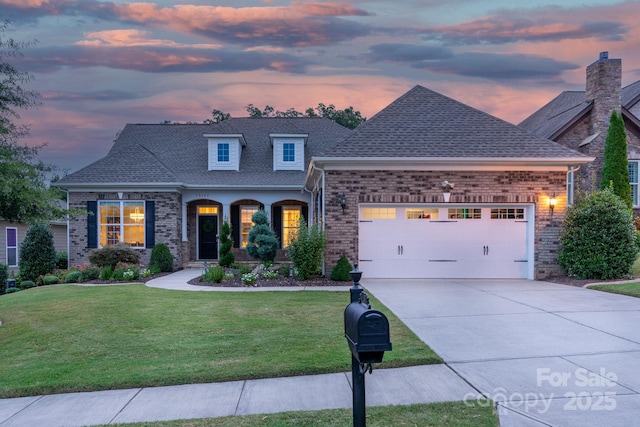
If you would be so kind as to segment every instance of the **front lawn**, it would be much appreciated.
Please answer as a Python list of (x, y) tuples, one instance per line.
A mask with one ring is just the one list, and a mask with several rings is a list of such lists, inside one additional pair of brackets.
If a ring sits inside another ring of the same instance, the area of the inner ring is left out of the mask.
[[(367, 408), (367, 423), (368, 427), (409, 426), (432, 427), (494, 427), (500, 425), (491, 401), (481, 405), (477, 402), (445, 402), (443, 403), (419, 404), (403, 406), (371, 407)], [(353, 425), (351, 408), (319, 411), (293, 412), (244, 416), (235, 416), (204, 419), (157, 422), (153, 423), (117, 424), (117, 426), (144, 427), (250, 427), (254, 426), (269, 427), (301, 426), (310, 427), (323, 427), (327, 426), (338, 427), (347, 427)]]
[[(0, 297), (0, 379), (0, 398), (67, 392), (211, 382), (350, 371), (350, 355), (344, 335), (343, 312), (349, 301), (349, 292), (306, 291), (290, 292), (183, 292), (148, 288), (139, 284), (96, 287), (61, 285), (35, 288)], [(390, 322), (393, 351), (386, 353), (380, 368), (440, 363), (441, 359), (379, 302), (372, 298), (371, 305), (386, 314)]]
[(589, 289), (593, 289), (601, 291), (626, 295), (640, 298), (640, 282), (631, 282), (633, 283), (615, 284), (597, 285), (589, 286)]

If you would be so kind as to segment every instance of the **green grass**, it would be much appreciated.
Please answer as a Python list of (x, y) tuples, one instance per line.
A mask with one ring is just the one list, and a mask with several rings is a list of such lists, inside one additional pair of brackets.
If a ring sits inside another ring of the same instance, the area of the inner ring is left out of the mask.
[[(476, 402), (448, 402), (444, 403), (420, 404), (407, 406), (367, 407), (367, 423), (368, 427), (409, 426), (432, 427), (497, 427), (499, 423), (491, 402), (481, 405)], [(126, 426), (145, 427), (250, 427), (254, 426), (269, 427), (299, 426), (312, 427), (343, 427), (352, 426), (352, 410), (340, 409), (337, 410), (314, 411), (227, 417), (192, 420), (170, 421), (166, 422), (126, 424)], [(123, 427), (125, 424), (117, 424)]]
[[(344, 336), (343, 311), (349, 300), (348, 292), (305, 291), (297, 292), (185, 292), (147, 288), (143, 285), (119, 285), (100, 287), (62, 285), (30, 289), (0, 297), (0, 361), (0, 398), (68, 392), (225, 381), (350, 371), (350, 353)], [(441, 359), (379, 302), (372, 298), (371, 305), (386, 314), (390, 322), (393, 351), (386, 353), (380, 368), (440, 363)]]
[(640, 298), (640, 282), (632, 282), (634, 283), (616, 284), (598, 285), (590, 286), (589, 289), (591, 289), (630, 296)]

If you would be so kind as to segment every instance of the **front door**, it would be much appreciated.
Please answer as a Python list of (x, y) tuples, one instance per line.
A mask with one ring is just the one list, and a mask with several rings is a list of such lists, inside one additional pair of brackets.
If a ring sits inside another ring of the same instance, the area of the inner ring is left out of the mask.
[(200, 215), (198, 219), (199, 239), (198, 256), (200, 260), (217, 259), (218, 257), (218, 246), (217, 242), (218, 226), (218, 220), (217, 215)]

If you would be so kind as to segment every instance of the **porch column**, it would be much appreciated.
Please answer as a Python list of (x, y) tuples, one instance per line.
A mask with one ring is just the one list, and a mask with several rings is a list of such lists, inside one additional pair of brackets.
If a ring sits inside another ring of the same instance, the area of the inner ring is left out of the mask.
[(223, 204), (222, 207), (222, 217), (223, 223), (226, 219), (231, 225), (231, 220), (230, 215), (231, 211), (230, 210), (230, 205), (228, 204)]
[(188, 241), (187, 228), (187, 203), (183, 201), (182, 206), (182, 219), (181, 223), (182, 227), (182, 241), (184, 242)]
[(271, 204), (264, 204), (264, 209), (267, 216), (269, 225), (273, 225), (271, 223)]

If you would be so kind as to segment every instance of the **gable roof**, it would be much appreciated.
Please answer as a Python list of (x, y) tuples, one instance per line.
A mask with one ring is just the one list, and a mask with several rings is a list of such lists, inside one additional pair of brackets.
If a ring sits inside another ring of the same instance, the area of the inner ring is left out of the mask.
[[(273, 133), (290, 134), (308, 134), (308, 142), (305, 148), (305, 167), (310, 159), (352, 132), (328, 119), (302, 117), (298, 118), (233, 118), (214, 125), (204, 124), (127, 124), (106, 156), (84, 168), (59, 180), (56, 185), (65, 188), (91, 187), (127, 185), (134, 186), (160, 186), (221, 188), (246, 187), (253, 188), (269, 186), (276, 187), (299, 188), (304, 184), (305, 171), (273, 171), (273, 152), (269, 135)], [(203, 134), (243, 134), (246, 144), (242, 151), (239, 171), (208, 171), (208, 141)]]
[[(585, 116), (593, 108), (593, 101), (585, 101), (586, 91), (565, 91), (528, 117), (518, 125), (522, 128), (544, 138), (555, 139), (574, 124)], [(621, 102), (624, 113), (633, 116), (629, 111), (635, 105), (640, 101), (640, 80), (621, 89)], [(638, 117), (633, 117), (637, 121)]]
[(402, 158), (442, 160), (447, 159), (460, 162), (464, 159), (475, 161), (490, 159), (501, 163), (525, 159), (541, 162), (545, 159), (577, 160), (581, 164), (592, 159), (549, 140), (537, 136), (509, 123), (438, 93), (418, 85), (413, 88), (363, 124), (328, 152), (317, 158), (318, 161), (339, 158), (361, 158), (398, 160)]

